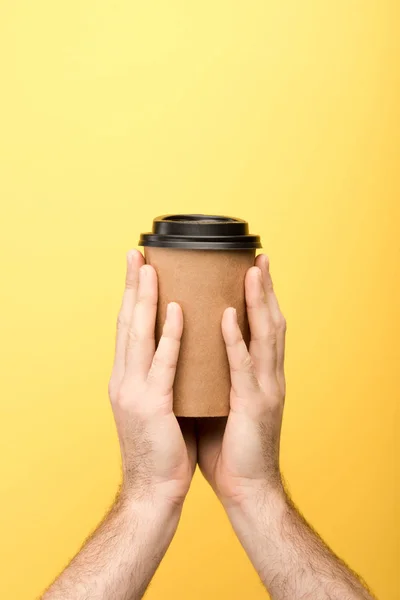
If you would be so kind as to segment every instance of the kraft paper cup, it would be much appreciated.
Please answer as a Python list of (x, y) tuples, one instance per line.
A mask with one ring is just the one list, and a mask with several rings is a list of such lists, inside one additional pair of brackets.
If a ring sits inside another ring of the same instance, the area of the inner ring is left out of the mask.
[(240, 219), (219, 216), (199, 215), (168, 215), (154, 219), (152, 233), (142, 234), (139, 244), (144, 246), (146, 262), (154, 267), (158, 275), (159, 297), (156, 330), (156, 342), (160, 338), (166, 314), (167, 304), (172, 301), (179, 303), (182, 308), (184, 317), (184, 328), (174, 387), (174, 411), (177, 416), (198, 417), (226, 416), (229, 412), (231, 387), (229, 367), (221, 329), (221, 321), (224, 310), (231, 305), (236, 308), (240, 327), (247, 344), (249, 335), (244, 293), (244, 280), (246, 272), (254, 263), (256, 249), (261, 247), (259, 236), (248, 234), (248, 223)]

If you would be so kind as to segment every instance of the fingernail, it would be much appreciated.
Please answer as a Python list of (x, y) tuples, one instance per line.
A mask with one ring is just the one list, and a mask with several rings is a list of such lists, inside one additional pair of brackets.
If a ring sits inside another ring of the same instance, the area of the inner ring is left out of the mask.
[(237, 322), (237, 312), (236, 308), (232, 307), (230, 308), (232, 315), (232, 317), (235, 322)]
[(166, 318), (168, 319), (172, 316), (174, 308), (173, 305), (173, 303), (168, 303), (167, 308)]

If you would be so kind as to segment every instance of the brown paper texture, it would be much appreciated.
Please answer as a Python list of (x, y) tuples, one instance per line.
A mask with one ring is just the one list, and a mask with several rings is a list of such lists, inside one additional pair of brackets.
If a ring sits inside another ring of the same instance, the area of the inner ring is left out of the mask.
[(224, 310), (231, 305), (236, 308), (240, 327), (247, 344), (249, 335), (244, 293), (244, 280), (246, 272), (254, 264), (255, 250), (187, 250), (171, 248), (145, 247), (146, 262), (154, 267), (158, 275), (159, 287), (159, 299), (156, 330), (156, 339), (159, 340), (166, 314), (166, 307), (169, 301), (176, 301), (181, 305), (184, 317), (184, 329), (174, 387), (174, 411), (177, 416), (196, 417), (225, 416), (229, 414), (230, 396), (230, 372), (224, 343), (221, 330), (221, 321)]

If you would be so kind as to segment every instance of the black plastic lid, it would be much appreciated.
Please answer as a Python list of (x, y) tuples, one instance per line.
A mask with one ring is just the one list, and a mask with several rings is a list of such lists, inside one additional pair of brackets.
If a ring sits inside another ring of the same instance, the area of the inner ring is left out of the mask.
[(230, 217), (198, 214), (179, 214), (161, 216), (154, 219), (152, 232), (142, 234), (139, 241), (140, 246), (207, 250), (238, 249), (254, 249), (261, 248), (260, 236), (249, 234), (248, 223), (244, 220)]

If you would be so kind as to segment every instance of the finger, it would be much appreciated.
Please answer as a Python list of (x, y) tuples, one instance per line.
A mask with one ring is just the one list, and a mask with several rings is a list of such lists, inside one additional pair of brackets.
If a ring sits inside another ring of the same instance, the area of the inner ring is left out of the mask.
[(246, 275), (245, 282), (245, 290), (247, 310), (251, 334), (250, 351), (256, 370), (257, 374), (261, 381), (266, 377), (276, 377), (277, 351), (277, 344), (275, 327), (269, 307), (267, 303), (260, 269), (256, 266), (249, 269)]
[(144, 380), (147, 376), (154, 355), (155, 345), (155, 327), (157, 308), (158, 293), (157, 284), (157, 277), (154, 268), (149, 265), (143, 265), (139, 271), (139, 282), (135, 307), (134, 306), (132, 321), (128, 331), (128, 338), (126, 362), (126, 371), (128, 376), (138, 377)]
[(277, 339), (277, 372), (280, 378), (284, 377), (285, 337), (286, 339), (286, 321), (280, 309), (279, 304), (274, 289), (269, 267), (269, 261), (267, 256), (263, 255), (259, 255), (256, 260), (256, 264), (261, 270), (267, 303), (269, 307), (273, 321), (274, 321)]
[(180, 344), (183, 328), (183, 317), (181, 307), (176, 303), (172, 302), (167, 305), (167, 314), (162, 335), (159, 342), (157, 350), (154, 356), (151, 368), (148, 376), (148, 380), (151, 386), (156, 389), (158, 393), (164, 396), (171, 394), (171, 411), (172, 409), (172, 391), (180, 349)]
[(119, 313), (117, 323), (117, 329), (114, 361), (111, 378), (117, 384), (122, 380), (125, 369), (125, 360), (128, 334), (128, 330), (132, 319), (133, 310), (135, 303), (138, 283), (139, 271), (140, 267), (144, 264), (144, 259), (141, 253), (136, 250), (130, 250), (127, 255), (127, 266), (125, 288)]
[(246, 398), (249, 394), (259, 390), (259, 386), (254, 367), (253, 362), (248, 351), (238, 324), (236, 310), (230, 307), (225, 310), (222, 320), (222, 329), (223, 337), (225, 342), (230, 369), (231, 378), (231, 382), (233, 390), (238, 397)]

